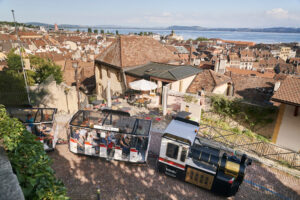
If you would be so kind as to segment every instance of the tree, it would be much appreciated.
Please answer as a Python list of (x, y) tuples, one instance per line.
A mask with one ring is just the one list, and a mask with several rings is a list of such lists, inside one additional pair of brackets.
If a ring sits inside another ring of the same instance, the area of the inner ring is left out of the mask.
[(205, 37), (199, 37), (195, 39), (198, 41), (207, 41), (209, 39)]
[(174, 30), (171, 30), (171, 35), (175, 34), (174, 33)]
[(90, 28), (88, 28), (88, 33), (92, 33), (92, 29)]
[(116, 31), (116, 35), (119, 35), (119, 31), (117, 29)]
[(78, 29), (75, 31), (78, 33), (81, 31)]
[(98, 30), (96, 29), (94, 29), (94, 33), (97, 34), (98, 34)]
[(57, 65), (50, 63), (48, 63), (44, 65), (38, 68), (37, 67), (36, 74), (35, 78), (37, 83), (41, 83), (47, 79), (50, 75), (53, 75), (54, 78), (57, 83), (59, 84), (63, 81), (63, 77), (61, 69), (61, 67)]
[(13, 70), (18, 72), (22, 72), (21, 57), (13, 52), (13, 50), (11, 50), (7, 57), (7, 65), (9, 70)]
[(102, 28), (100, 32), (102, 33), (100, 34), (104, 34), (104, 30)]

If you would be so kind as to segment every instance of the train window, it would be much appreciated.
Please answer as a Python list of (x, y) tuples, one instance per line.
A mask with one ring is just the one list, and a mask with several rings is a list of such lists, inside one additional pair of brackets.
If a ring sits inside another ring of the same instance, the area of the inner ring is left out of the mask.
[(181, 162), (185, 162), (186, 157), (187, 153), (187, 148), (184, 148), (183, 146), (181, 153), (180, 160)]
[(179, 146), (171, 143), (168, 143), (167, 146), (166, 156), (174, 159), (177, 159), (178, 155)]

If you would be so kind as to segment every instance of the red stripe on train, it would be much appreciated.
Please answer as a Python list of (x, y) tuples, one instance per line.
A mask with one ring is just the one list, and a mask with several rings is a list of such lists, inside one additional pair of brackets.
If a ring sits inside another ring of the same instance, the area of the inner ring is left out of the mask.
[(130, 149), (131, 152), (139, 152), (135, 149)]
[(103, 147), (107, 148), (106, 147), (106, 145), (105, 144), (101, 144), (98, 146)]
[(165, 162), (169, 164), (180, 168), (185, 169), (185, 166), (172, 161), (159, 157), (159, 160)]
[(78, 143), (73, 139), (73, 138), (70, 138), (70, 142)]

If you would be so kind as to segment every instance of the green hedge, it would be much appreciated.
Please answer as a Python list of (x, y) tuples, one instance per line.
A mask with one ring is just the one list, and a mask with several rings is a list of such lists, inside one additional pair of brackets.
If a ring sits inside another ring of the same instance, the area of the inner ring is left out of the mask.
[(7, 114), (4, 106), (0, 105), (0, 137), (9, 157), (13, 169), (17, 176), (25, 197), (27, 199), (39, 200), (42, 199), (69, 199), (66, 196), (66, 190), (62, 182), (56, 179), (54, 175), (54, 170), (50, 167), (51, 161), (47, 154), (44, 151), (42, 143), (36, 141), (34, 135), (26, 130), (23, 124), (18, 120), (14, 118), (10, 118)]
[(277, 111), (276, 108), (272, 107), (262, 107), (254, 105), (244, 103), (241, 99), (236, 98), (232, 100), (228, 99), (221, 95), (215, 95), (210, 97), (212, 102), (212, 107), (215, 112), (224, 116), (227, 116), (232, 118), (243, 123), (249, 124), (248, 125), (251, 130), (256, 130), (254, 129), (258, 126), (263, 126), (267, 124), (272, 123), (274, 119), (274, 115)]

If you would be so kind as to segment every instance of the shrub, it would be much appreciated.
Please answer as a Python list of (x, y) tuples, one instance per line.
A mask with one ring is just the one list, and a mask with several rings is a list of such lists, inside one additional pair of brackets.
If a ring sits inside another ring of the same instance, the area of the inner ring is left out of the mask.
[(35, 136), (26, 130), (23, 124), (15, 118), (10, 118), (7, 114), (4, 106), (0, 105), (0, 138), (2, 138), (4, 146), (7, 151), (8, 156), (11, 162), (13, 169), (17, 176), (25, 197), (27, 199), (68, 199), (66, 196), (66, 190), (61, 181), (57, 180), (54, 175), (54, 170), (50, 167), (51, 161), (47, 154), (44, 151), (42, 143), (35, 140)]
[(247, 104), (242, 102), (241, 99), (235, 99), (231, 100), (224, 97), (225, 96), (217, 95), (213, 95), (215, 96), (211, 96), (212, 107), (215, 112), (225, 117), (227, 116), (239, 121), (243, 123), (246, 123), (250, 128), (252, 130), (259, 125), (263, 126), (269, 123), (273, 123), (273, 118), (269, 116), (277, 111), (276, 110), (276, 109), (272, 107), (263, 107)]

